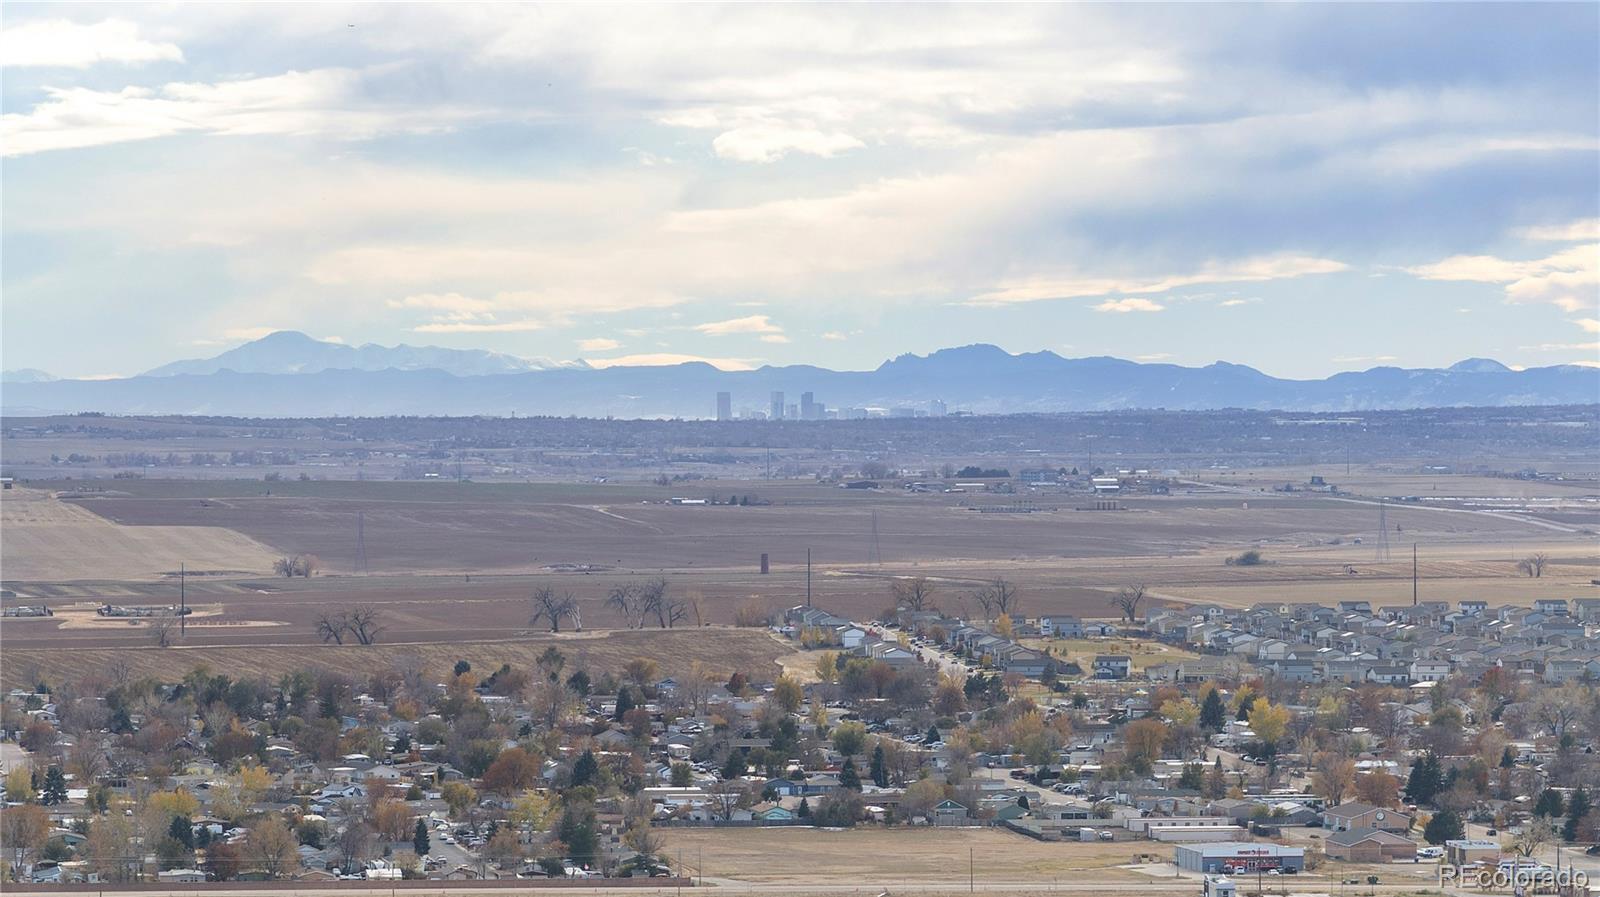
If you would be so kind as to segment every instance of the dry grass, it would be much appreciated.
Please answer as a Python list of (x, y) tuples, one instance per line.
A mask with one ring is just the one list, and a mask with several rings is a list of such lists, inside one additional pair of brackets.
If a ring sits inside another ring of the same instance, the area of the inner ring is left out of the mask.
[(153, 646), (66, 650), (10, 647), (0, 657), (0, 680), (7, 688), (41, 679), (56, 683), (120, 667), (133, 676), (152, 676), (171, 681), (198, 667), (242, 675), (246, 673), (270, 679), (297, 669), (326, 669), (360, 677), (377, 670), (421, 662), (424, 668), (442, 677), (458, 659), (466, 659), (477, 669), (495, 669), (505, 662), (524, 669), (532, 667), (538, 655), (553, 644), (567, 656), (569, 665), (582, 664), (595, 675), (607, 671), (619, 672), (627, 662), (639, 656), (655, 659), (664, 675), (683, 673), (696, 661), (721, 677), (739, 670), (761, 679), (777, 676), (780, 658), (790, 651), (788, 644), (761, 630), (694, 629), (612, 631), (462, 643), (381, 644), (373, 647), (289, 645), (271, 644), (160, 649)]
[(914, 881), (965, 883), (969, 873), (969, 850), (977, 882), (1069, 882), (1092, 870), (1098, 880), (1140, 881), (1138, 873), (1116, 868), (1141, 851), (1170, 855), (1171, 848), (1156, 844), (1044, 843), (1007, 831), (990, 828), (861, 828), (845, 831), (796, 827), (741, 829), (667, 829), (667, 854), (675, 856), (680, 849), (686, 865), (703, 862), (705, 876), (769, 883), (859, 883), (865, 890), (879, 883)]
[(1080, 663), (1086, 673), (1090, 672), (1093, 657), (1098, 654), (1121, 654), (1130, 656), (1134, 671), (1142, 671), (1153, 665), (1178, 661), (1199, 656), (1193, 652), (1147, 640), (1113, 637), (1107, 638), (1073, 639), (1024, 639), (1025, 644), (1039, 648), (1050, 647), (1057, 657), (1067, 657)]
[(200, 526), (121, 526), (72, 503), (60, 501), (49, 491), (19, 488), (5, 491), (0, 499), (0, 564), (7, 580), (41, 580), (52, 581), (99, 580), (150, 581), (177, 570), (181, 562), (193, 571), (235, 571), (261, 573), (270, 571), (275, 554), (271, 548), (231, 529)]

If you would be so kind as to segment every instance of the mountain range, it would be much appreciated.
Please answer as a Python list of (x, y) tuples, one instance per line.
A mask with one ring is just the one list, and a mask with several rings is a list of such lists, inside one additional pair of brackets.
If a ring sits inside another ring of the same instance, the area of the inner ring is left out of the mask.
[(41, 371), (5, 381), (0, 408), (7, 415), (93, 411), (124, 414), (191, 414), (265, 417), (506, 414), (641, 418), (713, 416), (717, 391), (731, 392), (734, 408), (767, 409), (771, 391), (783, 391), (791, 404), (807, 391), (829, 407), (926, 408), (937, 399), (953, 411), (1003, 413), (1138, 409), (1198, 410), (1227, 407), (1292, 411), (1351, 411), (1426, 407), (1585, 404), (1600, 401), (1600, 368), (1566, 365), (1515, 370), (1490, 359), (1469, 359), (1440, 370), (1379, 367), (1312, 380), (1278, 379), (1246, 366), (1221, 362), (1199, 367), (1137, 362), (1108, 357), (1065, 358), (1049, 351), (1014, 355), (984, 344), (897, 356), (871, 371), (836, 371), (808, 365), (770, 366), (748, 371), (723, 371), (701, 362), (665, 366), (593, 368), (584, 363), (525, 359), (493, 352), (425, 347), (348, 346), (281, 331), (210, 358), (164, 365), (137, 377), (105, 380), (50, 379)]

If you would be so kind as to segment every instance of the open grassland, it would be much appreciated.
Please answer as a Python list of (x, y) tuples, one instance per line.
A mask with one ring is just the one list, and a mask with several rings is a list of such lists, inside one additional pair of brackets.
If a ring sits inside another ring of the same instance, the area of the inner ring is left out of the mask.
[(59, 500), (47, 490), (19, 488), (0, 492), (0, 566), (7, 580), (157, 580), (176, 573), (181, 562), (198, 574), (240, 573), (255, 574), (269, 573), (274, 555), (271, 548), (236, 531), (216, 526), (194, 525), (121, 526), (72, 502)]
[(1115, 637), (1080, 639), (1023, 639), (1024, 644), (1041, 649), (1048, 648), (1058, 657), (1067, 657), (1079, 662), (1087, 675), (1091, 672), (1090, 667), (1096, 654), (1117, 654), (1129, 656), (1134, 670), (1142, 671), (1153, 665), (1174, 662), (1199, 656), (1193, 652), (1151, 640)]
[(0, 661), (0, 680), (7, 688), (38, 681), (70, 681), (95, 673), (135, 676), (152, 676), (171, 681), (198, 667), (234, 675), (254, 675), (272, 679), (297, 669), (327, 669), (360, 678), (379, 670), (418, 666), (443, 679), (457, 660), (466, 659), (477, 669), (494, 670), (506, 662), (523, 669), (532, 668), (538, 655), (553, 645), (567, 656), (569, 664), (579, 664), (594, 672), (620, 672), (628, 662), (641, 656), (655, 660), (664, 676), (687, 671), (695, 662), (722, 676), (738, 670), (764, 680), (778, 675), (780, 658), (792, 650), (789, 644), (763, 631), (715, 628), (637, 631), (606, 631), (465, 642), (454, 644), (389, 642), (369, 647), (275, 644), (272, 635), (255, 637), (262, 643), (227, 647), (126, 647), (67, 650), (13, 646), (8, 622), (8, 643)]
[(708, 877), (772, 883), (859, 883), (865, 894), (877, 893), (873, 886), (901, 882), (966, 882), (970, 871), (978, 883), (1025, 882), (1037, 885), (1071, 881), (1091, 871), (1098, 880), (1131, 882), (1150, 879), (1116, 866), (1130, 862), (1135, 852), (1159, 853), (1170, 859), (1172, 848), (1157, 844), (1044, 843), (1007, 831), (990, 828), (859, 828), (847, 831), (799, 827), (723, 829), (664, 829), (667, 855), (676, 856), (679, 850), (691, 870), (698, 861)]

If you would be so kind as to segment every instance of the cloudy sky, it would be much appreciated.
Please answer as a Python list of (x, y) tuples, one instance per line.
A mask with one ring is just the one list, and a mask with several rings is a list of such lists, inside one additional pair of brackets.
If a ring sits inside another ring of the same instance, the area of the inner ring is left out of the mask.
[(703, 357), (727, 367), (801, 362), (865, 369), (893, 355), (969, 343), (1203, 365), (1219, 358), (1298, 378), (1381, 364), (1432, 366), (1485, 355), (1519, 366), (1598, 361), (1600, 333), (1600, 4), (1529, 5), (827, 6), (7, 5), (0, 40), (3, 75), (3, 362), (69, 376), (132, 374), (176, 358), (208, 355), (277, 328), (358, 343), (428, 343), (613, 364)]

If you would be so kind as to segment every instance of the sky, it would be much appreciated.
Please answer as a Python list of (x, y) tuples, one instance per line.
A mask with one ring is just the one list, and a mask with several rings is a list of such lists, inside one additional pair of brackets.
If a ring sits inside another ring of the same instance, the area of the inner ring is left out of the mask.
[(128, 376), (178, 358), (208, 356), (279, 328), (354, 343), (429, 344), (612, 365), (703, 359), (727, 368), (800, 363), (863, 370), (899, 354), (987, 341), (1007, 349), (1200, 365), (1223, 359), (1291, 378), (1385, 365), (1426, 368), (1484, 356), (1522, 367), (1600, 360), (1600, 4), (778, 5), (6, 4), (0, 35), (0, 362), (72, 377)]

